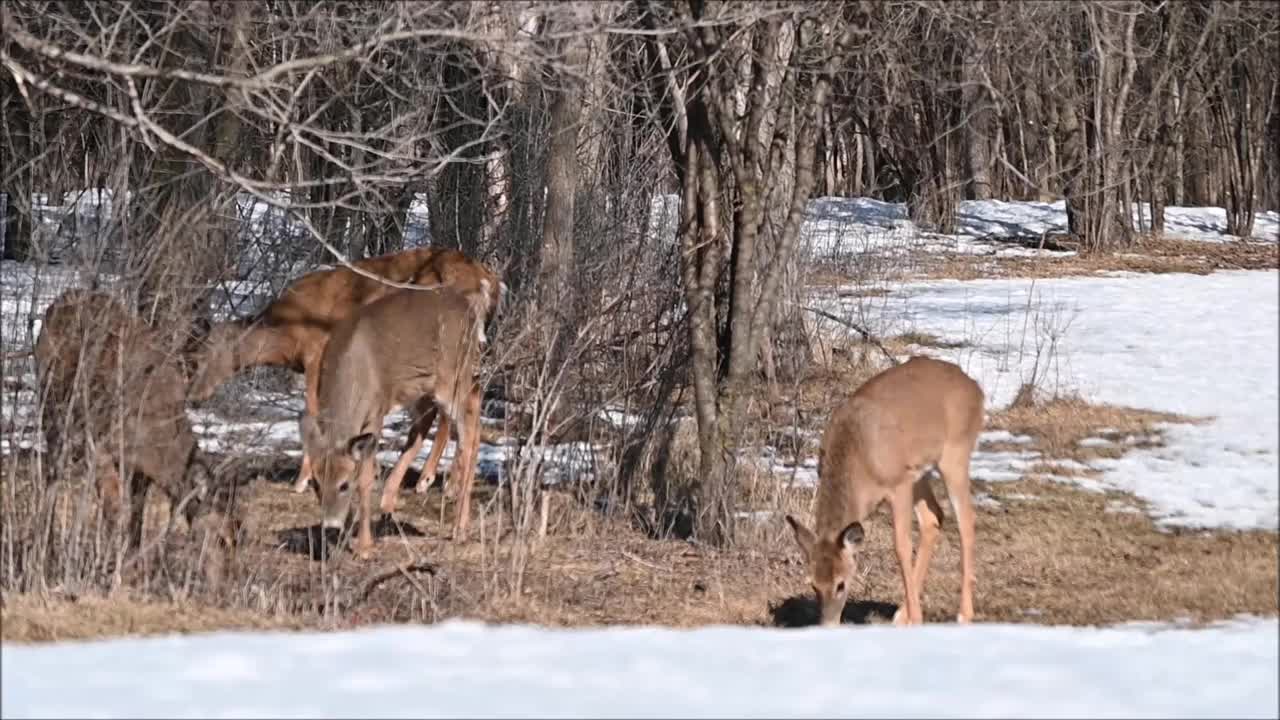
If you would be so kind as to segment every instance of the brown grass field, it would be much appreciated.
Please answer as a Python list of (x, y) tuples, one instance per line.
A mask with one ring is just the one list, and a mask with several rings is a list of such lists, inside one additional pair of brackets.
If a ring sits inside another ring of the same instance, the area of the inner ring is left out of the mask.
[[(165, 556), (137, 566), (114, 593), (75, 595), (59, 589), (1, 597), (2, 640), (20, 642), (225, 629), (334, 629), (378, 623), (427, 622), (453, 617), (567, 627), (622, 624), (798, 626), (814, 622), (816, 610), (804, 583), (800, 557), (780, 512), (808, 514), (813, 490), (799, 487), (780, 492), (775, 478), (744, 479), (742, 500), (745, 507), (773, 511), (761, 520), (748, 520), (739, 546), (725, 552), (691, 542), (655, 539), (624, 514), (605, 517), (568, 493), (551, 493), (550, 534), (534, 544), (516, 590), (511, 520), (491, 487), (481, 487), (470, 541), (449, 543), (438, 484), (424, 497), (406, 491), (394, 522), (380, 523), (378, 552), (366, 563), (340, 551), (322, 552), (314, 497), (288, 490), (297, 463), (281, 457), (247, 459), (235, 470), (246, 479), (244, 539), (222, 573), (221, 591), (190, 582), (196, 549), (180, 535)], [(1045, 477), (1082, 473), (1055, 461), (1083, 461), (1161, 443), (1159, 423), (1200, 421), (1146, 410), (1092, 404), (1073, 397), (1033, 399), (1029, 396), (1008, 408), (990, 408), (988, 428), (1029, 436), (1044, 460), (1017, 482), (974, 482), (979, 495), (976, 606), (978, 622), (1100, 625), (1135, 620), (1213, 621), (1243, 613), (1276, 616), (1280, 535), (1274, 532), (1207, 532), (1159, 528), (1142, 512), (1138, 499), (1115, 492), (1095, 492)], [(861, 561), (862, 582), (845, 611), (846, 622), (884, 622), (902, 597), (886, 511), (871, 518)], [(947, 518), (923, 597), (927, 622), (950, 622), (955, 616), (959, 579), (957, 536)], [(790, 396), (819, 418), (833, 380), (854, 388), (867, 369), (820, 373)], [(1141, 442), (1082, 448), (1076, 443), (1105, 427)], [(6, 482), (28, 479), (29, 454), (9, 458)], [(927, 346), (931, 338), (910, 337), (899, 341)], [(159, 520), (163, 501), (153, 501), (151, 518)], [(979, 450), (1012, 449), (995, 442)]]
[[(164, 553), (130, 566), (111, 590), (71, 589), (53, 580), (38, 591), (0, 594), (0, 640), (20, 642), (230, 629), (335, 629), (376, 623), (431, 622), (451, 617), (568, 627), (622, 624), (799, 626), (815, 622), (816, 609), (804, 583), (800, 556), (781, 513), (809, 514), (813, 491), (755, 471), (742, 475), (741, 507), (762, 512), (743, 523), (740, 541), (731, 551), (653, 536), (627, 511), (605, 516), (569, 492), (550, 492), (549, 535), (516, 542), (507, 503), (490, 485), (479, 487), (471, 538), (450, 543), (438, 485), (425, 496), (405, 492), (395, 519), (379, 523), (376, 557), (364, 563), (332, 545), (318, 530), (315, 499), (288, 490), (297, 465), (282, 453), (275, 457), (234, 458), (231, 471), (242, 484), (243, 537), (233, 556), (218, 564), (196, 546), (195, 535), (181, 528)], [(988, 428), (1030, 438), (1024, 443), (985, 442), (980, 451), (1036, 450), (1042, 458), (1015, 482), (973, 482), (978, 502), (977, 622), (1102, 625), (1133, 620), (1210, 621), (1245, 614), (1280, 615), (1280, 533), (1204, 531), (1157, 527), (1134, 496), (1088, 488), (1097, 472), (1079, 464), (1162, 443), (1160, 425), (1208, 420), (1088, 402), (1073, 396), (1043, 398), (1029, 391), (1007, 408), (988, 408)], [(1116, 271), (1209, 273), (1219, 269), (1278, 269), (1277, 245), (1239, 242), (1217, 244), (1146, 240), (1131, 254), (1030, 258), (927, 256), (903, 271), (918, 277), (1055, 277)], [(850, 391), (875, 371), (875, 352), (856, 343), (834, 349), (799, 382), (781, 389), (786, 409), (756, 403), (749, 408), (752, 427), (768, 428), (757, 439), (796, 457), (811, 457), (835, 387)], [(884, 622), (902, 597), (886, 511), (872, 517), (861, 559), (862, 581), (845, 610), (845, 622)], [(954, 526), (947, 518), (923, 595), (927, 622), (949, 622), (954, 617), (959, 583), (958, 544)], [(6, 501), (32, 491), (34, 453), (6, 456), (2, 472)], [(963, 346), (965, 341), (912, 332), (884, 338), (883, 345), (893, 353)], [(892, 292), (861, 276), (855, 295), (875, 298)], [(833, 287), (851, 282), (847, 274), (816, 273), (809, 282)], [(157, 528), (165, 501), (152, 497), (149, 530)], [(1106, 427), (1113, 444), (1081, 446)], [(808, 434), (793, 434), (790, 423), (801, 425)]]

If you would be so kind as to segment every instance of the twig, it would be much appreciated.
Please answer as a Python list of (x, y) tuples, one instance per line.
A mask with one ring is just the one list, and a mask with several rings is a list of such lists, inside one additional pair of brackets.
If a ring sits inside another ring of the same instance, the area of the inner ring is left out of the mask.
[(373, 590), (387, 581), (401, 575), (425, 596), (429, 595), (426, 590), (410, 573), (426, 573), (434, 576), (438, 571), (436, 566), (426, 563), (417, 563), (408, 565), (397, 565), (394, 569), (376, 576), (369, 581), (357, 598), (347, 608), (353, 608), (359, 604), (367, 601)]
[(620, 551), (620, 553), (623, 557), (639, 564), (664, 573), (668, 573), (672, 572), (671, 569), (662, 567), (642, 559), (635, 555), (626, 551)]
[[(154, 550), (165, 545), (173, 531), (177, 518), (185, 509), (189, 502), (199, 496), (203, 497), (207, 492), (207, 487), (201, 485), (190, 490), (181, 498), (170, 513), (168, 521), (160, 535), (144, 546), (140, 547), (121, 568), (122, 572), (130, 569)], [(130, 504), (143, 501), (143, 497), (129, 497)]]
[(822, 309), (808, 306), (800, 306), (805, 310), (838, 323), (859, 333), (863, 339), (878, 348), (893, 365), (899, 364), (897, 358), (871, 333), (863, 327), (853, 322), (835, 315)]

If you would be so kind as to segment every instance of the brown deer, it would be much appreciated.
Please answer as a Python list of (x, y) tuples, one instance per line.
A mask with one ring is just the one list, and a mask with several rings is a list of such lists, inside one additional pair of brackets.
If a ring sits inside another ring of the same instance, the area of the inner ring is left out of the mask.
[[(453, 476), (457, 497), (454, 537), (461, 539), (468, 526), (470, 497), (479, 445), (480, 389), (475, 379), (480, 347), (478, 329), (484, 318), (465, 294), (447, 286), (433, 290), (401, 290), (367, 305), (335, 326), (320, 360), (316, 413), (303, 416), (300, 425), (305, 451), (312, 459), (324, 527), (342, 527), (349, 512), (352, 490), (359, 492), (359, 526), (355, 548), (359, 557), (368, 557), (373, 545), (371, 495), (375, 470), (374, 458), (384, 417), (397, 408), (433, 404), (457, 426), (458, 449)], [(403, 474), (422, 443), (422, 433), (415, 434), (385, 484), (380, 509), (392, 513)]]
[[(359, 308), (400, 289), (340, 267), (305, 274), (282, 292), (281, 296), (251, 318), (214, 324), (192, 358), (195, 367), (188, 399), (198, 402), (208, 399), (220, 384), (242, 369), (260, 365), (283, 366), (305, 375), (305, 411), (309, 416), (316, 411), (320, 361), (326, 342), (335, 325), (353, 314)], [(466, 293), (486, 324), (494, 314), (507, 287), (489, 268), (454, 249), (418, 248), (356, 261), (355, 267), (395, 282), (432, 286), (445, 284)], [(426, 491), (449, 436), (448, 418), (441, 416), (418, 490)], [(434, 407), (415, 408), (417, 417), (409, 443), (420, 442), (413, 437), (428, 429), (437, 414)], [(310, 455), (305, 450), (293, 491), (305, 492), (313, 473)], [(486, 341), (482, 324), (480, 331), (481, 344)]]
[[(185, 413), (185, 382), (176, 357), (164, 352), (155, 333), (108, 293), (76, 289), (63, 293), (46, 309), (34, 352), (42, 399), (42, 420), (50, 466), (62, 459), (94, 465), (97, 488), (109, 523), (116, 527), (123, 505), (129, 505), (129, 548), (140, 548), (146, 495), (151, 484), (157, 485), (170, 498), (170, 523), (180, 508), (189, 524), (201, 513), (212, 478)], [(133, 479), (129, 492), (120, 474), (121, 469)]]
[[(790, 515), (785, 516), (806, 558), (809, 580), (818, 598), (822, 625), (838, 625), (855, 572), (854, 548), (865, 536), (861, 523), (885, 500), (891, 508), (894, 543), (904, 586), (904, 605), (893, 618), (896, 624), (923, 623), (920, 595), (944, 514), (928, 483), (935, 474), (941, 475), (957, 518), (961, 549), (961, 584), (958, 622), (968, 623), (973, 616), (975, 518), (970, 493), (969, 461), (984, 423), (984, 395), (979, 385), (953, 363), (922, 357), (914, 357), (869, 379), (838, 407), (828, 423), (821, 442), (814, 530), (810, 529)], [(919, 549), (912, 567), (911, 520), (913, 508), (920, 527)]]

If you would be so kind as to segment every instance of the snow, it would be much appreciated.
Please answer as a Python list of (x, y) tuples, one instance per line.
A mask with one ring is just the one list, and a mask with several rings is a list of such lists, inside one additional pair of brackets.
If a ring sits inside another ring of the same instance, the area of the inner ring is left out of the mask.
[(3, 645), (2, 694), (4, 717), (853, 717), (1277, 717), (1277, 621), (1244, 618), (1212, 628), (1195, 630), (1146, 624), (1097, 629), (1008, 625), (775, 629), (724, 627), (678, 630), (651, 627), (561, 630), (452, 621), (429, 627), (384, 627), (352, 632), (301, 634), (216, 634), (29, 646)]
[[(812, 201), (802, 233), (807, 245), (817, 256), (834, 257), (872, 252), (944, 252), (1001, 256), (1065, 255), (1070, 253), (1042, 251), (1009, 241), (1014, 239), (1037, 244), (1042, 236), (1064, 234), (1068, 230), (1065, 202), (962, 201), (957, 208), (955, 234), (943, 235), (926, 231), (909, 219), (905, 204), (884, 202), (867, 198), (822, 197)], [(1165, 238), (1218, 243), (1231, 239), (1226, 233), (1226, 212), (1223, 208), (1166, 207)], [(1280, 231), (1280, 212), (1256, 212), (1251, 240), (1276, 242)], [(1141, 217), (1135, 205), (1134, 222), (1137, 228)]]
[[(918, 331), (972, 343), (961, 348), (930, 348), (928, 354), (955, 362), (976, 378), (988, 396), (988, 409), (1006, 406), (1037, 365), (1036, 344), (1057, 343), (1053, 351), (1040, 354), (1037, 373), (1046, 391), (1078, 392), (1088, 400), (1213, 418), (1205, 425), (1176, 424), (1165, 428), (1167, 447), (1133, 448), (1119, 459), (1098, 459), (1093, 467), (1104, 471), (1101, 484), (1135, 494), (1149, 503), (1152, 514), (1164, 525), (1275, 529), (1280, 521), (1280, 490), (1275, 483), (1280, 446), (1278, 379), (1280, 366), (1280, 275), (1272, 271), (1227, 271), (1203, 276), (1183, 274), (1133, 274), (1122, 277), (1077, 277), (1030, 280), (935, 281), (905, 284), (896, 292), (856, 311), (874, 327)], [(855, 301), (837, 297), (825, 301), (834, 314), (852, 314)], [(974, 477), (999, 480), (980, 451), (975, 460)]]

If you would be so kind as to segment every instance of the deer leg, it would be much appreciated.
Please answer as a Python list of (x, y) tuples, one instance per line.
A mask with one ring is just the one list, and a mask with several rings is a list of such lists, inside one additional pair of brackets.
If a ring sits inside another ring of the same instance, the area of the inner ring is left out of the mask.
[[(309, 358), (304, 362), (305, 391), (304, 398), (304, 413), (309, 416), (315, 417), (318, 407), (319, 355), (315, 359)], [(293, 492), (302, 493), (307, 490), (312, 476), (311, 463), (304, 444), (302, 457), (298, 476), (293, 486)]]
[(114, 459), (107, 453), (98, 448), (95, 454), (95, 462), (94, 475), (97, 493), (103, 508), (103, 516), (109, 531), (113, 532), (119, 528), (125, 497), (125, 488)]
[[(916, 483), (915, 494), (915, 514), (920, 530), (920, 535), (913, 570), (913, 584), (918, 594), (923, 594), (924, 585), (933, 551), (935, 547), (943, 517), (941, 508), (932, 492), (927, 478), (922, 478)], [(923, 612), (921, 600), (919, 611)]]
[(470, 503), (476, 468), (479, 442), (480, 390), (478, 385), (473, 384), (466, 398), (461, 420), (458, 424), (459, 435), (458, 454), (454, 463), (458, 501), (456, 508), (454, 540), (464, 540), (468, 528), (470, 517)]
[(904, 603), (894, 616), (894, 625), (906, 625), (917, 624), (921, 621), (917, 591), (913, 581), (911, 528), (912, 514), (912, 486), (908, 483), (895, 492), (890, 498), (895, 550), (901, 571), (904, 589)]
[(372, 506), (372, 489), (375, 473), (374, 469), (376, 464), (372, 458), (367, 458), (363, 461), (357, 480), (357, 488), (359, 495), (359, 511), (360, 515), (355, 550), (357, 557), (363, 560), (370, 558), (374, 543), (371, 526)]
[[(385, 483), (381, 503), (382, 512), (390, 513), (394, 510), (399, 489), (408, 468), (421, 449), (426, 429), (430, 426), (431, 419), (438, 412), (433, 404), (428, 404), (424, 409), (423, 404), (430, 399), (417, 401), (413, 408), (415, 419), (412, 425), (402, 454)], [(420, 477), (419, 484), (420, 489), (423, 481)]]
[[(448, 443), (450, 435), (450, 424), (448, 414), (440, 412), (434, 404), (432, 407), (437, 425), (437, 430), (432, 442), (432, 448), (424, 465), (417, 488), (417, 493), (425, 493), (434, 482), (439, 462)], [(429, 421), (424, 421), (423, 428), (424, 432), (430, 425)], [(446, 483), (447, 487), (453, 483)]]
[(970, 490), (969, 463), (971, 448), (952, 457), (945, 457), (940, 465), (950, 501), (955, 512), (960, 539), (961, 553), (961, 580), (960, 603), (957, 623), (969, 623), (973, 617), (973, 588), (975, 580), (975, 517)]

